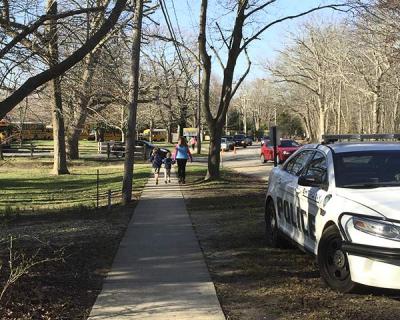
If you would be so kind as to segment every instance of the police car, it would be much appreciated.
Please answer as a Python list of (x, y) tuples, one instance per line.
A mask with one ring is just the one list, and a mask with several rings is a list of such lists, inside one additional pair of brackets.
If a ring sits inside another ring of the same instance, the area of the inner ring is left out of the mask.
[(278, 247), (288, 239), (295, 243), (302, 249), (315, 255), (323, 280), (331, 287), (342, 292), (350, 292), (360, 284), (384, 288), (400, 289), (400, 142), (380, 143), (351, 142), (347, 143), (312, 144), (304, 146), (295, 153), (281, 166), (273, 168), (270, 174), (265, 208), (266, 236), (269, 246)]

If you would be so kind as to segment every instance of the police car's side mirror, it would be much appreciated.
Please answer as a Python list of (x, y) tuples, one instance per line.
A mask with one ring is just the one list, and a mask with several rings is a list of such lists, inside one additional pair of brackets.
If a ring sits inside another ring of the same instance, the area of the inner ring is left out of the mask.
[(308, 175), (306, 176), (300, 176), (298, 179), (298, 185), (302, 186), (317, 187), (321, 186), (322, 182), (320, 178), (317, 176), (312, 175)]

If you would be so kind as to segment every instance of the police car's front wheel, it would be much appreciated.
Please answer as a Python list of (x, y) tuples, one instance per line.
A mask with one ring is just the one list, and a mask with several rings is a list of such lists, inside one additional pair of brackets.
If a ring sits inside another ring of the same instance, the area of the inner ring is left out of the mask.
[(336, 226), (332, 225), (325, 230), (321, 237), (318, 249), (318, 262), (321, 275), (328, 286), (341, 292), (349, 292), (355, 290), (356, 284), (351, 279), (349, 264), (346, 253), (341, 249), (342, 243), (342, 238)]

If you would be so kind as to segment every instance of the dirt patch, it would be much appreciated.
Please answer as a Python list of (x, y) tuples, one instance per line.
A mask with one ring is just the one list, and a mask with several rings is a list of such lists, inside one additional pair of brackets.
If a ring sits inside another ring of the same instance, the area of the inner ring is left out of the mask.
[(197, 168), (188, 174), (189, 185), (184, 191), (187, 206), (203, 251), (223, 309), (228, 319), (268, 319), (308, 319), (313, 320), (332, 319), (393, 320), (399, 318), (400, 306), (400, 292), (395, 292), (374, 290), (366, 288), (365, 292), (358, 294), (340, 294), (328, 288), (322, 283), (314, 257), (303, 253), (298, 248), (272, 249), (267, 247), (264, 238), (264, 223), (263, 219), (266, 184), (262, 182), (229, 172), (225, 173), (223, 181), (207, 183), (201, 182), (205, 171)]
[(20, 278), (5, 294), (0, 303), (0, 319), (84, 319), (88, 316), (98, 294), (101, 290), (104, 277), (111, 266), (113, 259), (130, 218), (134, 207), (125, 209), (115, 208), (112, 212), (102, 211), (82, 212), (63, 214), (51, 213), (33, 217), (21, 217), (7, 221), (3, 219), (0, 235), (0, 258), (3, 263), (0, 273), (0, 290), (9, 276), (9, 251), (10, 237), (14, 236), (13, 249), (16, 265), (24, 259), (29, 259), (36, 254), (35, 261), (46, 259), (55, 259), (48, 262), (34, 266), (28, 273)]

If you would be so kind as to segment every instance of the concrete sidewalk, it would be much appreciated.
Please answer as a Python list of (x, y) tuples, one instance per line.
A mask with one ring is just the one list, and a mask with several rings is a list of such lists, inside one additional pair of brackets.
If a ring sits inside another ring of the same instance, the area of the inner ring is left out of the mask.
[(175, 178), (166, 186), (162, 178), (158, 187), (152, 177), (146, 185), (116, 256), (111, 271), (105, 280), (102, 291), (98, 297), (90, 315), (89, 319), (148, 319), (161, 320), (175, 319), (179, 320), (188, 319), (194, 320), (198, 319), (221, 320), (225, 319), (218, 300), (206, 266), (188, 214), (185, 205), (181, 191)]

